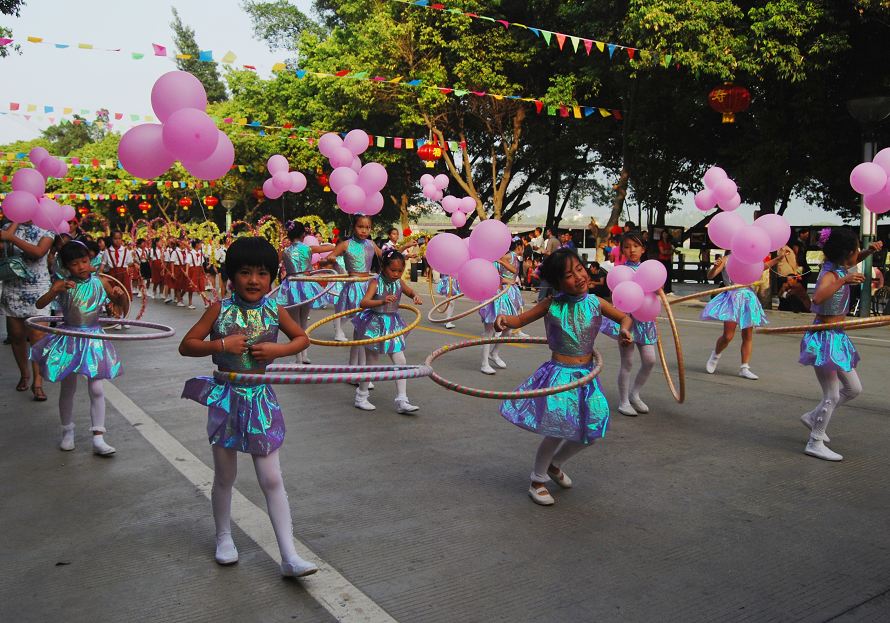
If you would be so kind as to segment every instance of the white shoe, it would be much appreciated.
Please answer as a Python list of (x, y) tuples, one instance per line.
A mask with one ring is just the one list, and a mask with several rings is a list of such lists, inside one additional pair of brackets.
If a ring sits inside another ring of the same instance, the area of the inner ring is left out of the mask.
[(555, 500), (543, 484), (532, 483), (528, 490), (528, 494), (532, 501), (539, 505), (548, 506), (555, 504)]
[(531, 337), (530, 335), (521, 330), (517, 330), (513, 335), (515, 337), (522, 338), (526, 338)]
[(493, 363), (495, 367), (502, 369), (506, 369), (507, 365), (499, 355), (494, 354), (489, 356), (489, 362)]
[(67, 426), (62, 426), (62, 435), (59, 447), (61, 451), (72, 451), (75, 447), (75, 424), (71, 424)]
[(149, 293), (147, 293), (147, 297), (150, 299), (154, 300), (155, 298), (155, 296), (153, 294)]
[(181, 302), (177, 302), (176, 305), (178, 307), (185, 307), (185, 305), (184, 303), (180, 301)]
[(751, 371), (749, 366), (742, 366), (739, 371), (738, 374), (740, 377), (751, 380), (757, 380), (760, 378)]
[(490, 375), (495, 375), (496, 373), (495, 369), (491, 367), (490, 363), (485, 362), (480, 369), (483, 374)]
[(303, 354), (302, 357), (302, 363), (305, 364), (310, 364), (312, 363), (308, 356), (309, 355)]
[(562, 488), (567, 489), (572, 488), (573, 483), (569, 476), (560, 468), (556, 468), (551, 465), (547, 471), (548, 476)]
[(341, 332), (334, 335), (334, 341), (343, 342), (349, 341), (345, 334)]
[(444, 328), (449, 330), (455, 328), (455, 324), (452, 322), (448, 322), (444, 324)]
[(617, 409), (620, 414), (627, 416), (636, 416), (639, 414), (630, 403), (627, 404), (619, 405)]
[(649, 413), (649, 408), (647, 404), (641, 400), (639, 396), (631, 396), (629, 400), (631, 405), (636, 412), (640, 414), (644, 414)]
[(283, 577), (294, 577), (299, 578), (314, 574), (318, 571), (318, 567), (314, 564), (304, 560), (298, 556), (288, 561), (283, 561), (281, 564), (281, 573)]
[(369, 382), (368, 385), (368, 389), (371, 390), (375, 389), (375, 386), (373, 382)]
[[(814, 424), (811, 417), (814, 415), (810, 412), (801, 416), (800, 420), (811, 432)], [(830, 443), (830, 437), (825, 433), (822, 434), (824, 444), (825, 443)]]
[(137, 291), (133, 294), (134, 298), (141, 298), (141, 293)]
[(831, 450), (831, 449), (824, 445), (824, 441), (820, 440), (814, 440), (811, 436), (805, 448), (805, 454), (828, 461), (841, 461), (843, 456)]
[(196, 309), (195, 305), (191, 304), (190, 304), (186, 307), (190, 310), (192, 310)]
[(361, 410), (368, 411), (372, 411), (377, 409), (373, 404), (369, 402), (367, 392), (362, 392), (358, 390), (355, 395), (354, 402), (354, 407)]
[(164, 300), (164, 304), (169, 304), (173, 302), (173, 299), (169, 298), (167, 298)]
[(104, 435), (93, 435), (92, 445), (94, 454), (101, 456), (110, 456), (116, 452), (115, 448), (107, 444), (104, 439)]
[(706, 372), (710, 374), (714, 374), (716, 370), (720, 358), (721, 357), (713, 352), (706, 363)]
[(215, 555), (215, 559), (217, 563), (224, 566), (234, 564), (238, 562), (238, 553), (234, 543), (230, 534), (226, 534), (217, 537), (217, 542)]
[(419, 407), (410, 403), (407, 397), (400, 398), (395, 399), (397, 413), (404, 414), (412, 413), (418, 411)]

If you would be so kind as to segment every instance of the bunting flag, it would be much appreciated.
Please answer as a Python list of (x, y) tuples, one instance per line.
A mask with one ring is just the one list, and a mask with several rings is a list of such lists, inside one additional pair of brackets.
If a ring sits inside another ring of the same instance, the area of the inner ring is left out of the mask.
[[(154, 199), (157, 195), (155, 194), (138, 194), (126, 193), (120, 194), (110, 193), (45, 193), (45, 196), (60, 202), (69, 201), (79, 201), (83, 202), (98, 201), (126, 201), (139, 199), (144, 200)], [(0, 192), (0, 202), (6, 197), (6, 193)]]

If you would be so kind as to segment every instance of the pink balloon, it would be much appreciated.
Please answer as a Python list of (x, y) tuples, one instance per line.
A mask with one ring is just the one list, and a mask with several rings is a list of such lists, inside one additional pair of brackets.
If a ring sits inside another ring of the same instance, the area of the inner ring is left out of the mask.
[(209, 158), (200, 161), (194, 162), (186, 160), (181, 163), (191, 175), (199, 179), (206, 180), (215, 180), (224, 177), (230, 170), (234, 163), (235, 155), (234, 147), (231, 141), (224, 131), (219, 130), (218, 143), (216, 148)]
[(31, 219), (34, 224), (44, 229), (51, 230), (55, 230), (55, 228), (62, 219), (62, 213), (61, 206), (55, 201), (47, 197), (42, 197), (38, 203), (38, 208)]
[(737, 209), (741, 204), (741, 197), (737, 192), (734, 196), (727, 200), (723, 200), (719, 202), (719, 206), (723, 211), (731, 212)]
[(635, 272), (632, 268), (625, 265), (616, 265), (607, 273), (606, 283), (610, 290), (613, 290), (621, 283), (634, 280)]
[(508, 252), (512, 238), (510, 231), (504, 223), (496, 219), (488, 219), (479, 223), (472, 231), (470, 237), (470, 251), (471, 257), (484, 259), (492, 262), (498, 260)]
[(731, 249), (732, 238), (736, 231), (746, 226), (745, 221), (736, 212), (720, 212), (713, 217), (708, 225), (708, 237), (715, 246), (725, 249)]
[(451, 222), (454, 227), (458, 228), (463, 227), (466, 223), (467, 219), (466, 215), (459, 211), (451, 213)]
[(434, 185), (431, 184), (423, 187), (423, 194), (427, 199), (434, 200), (434, 198), (439, 191)]
[(856, 166), (852, 171), (850, 175), (850, 184), (857, 193), (864, 195), (877, 194), (887, 183), (888, 175), (880, 165), (868, 162), (864, 162)]
[(420, 178), (420, 183), (421, 187), (425, 187), (429, 185), (435, 185), (434, 183), (435, 177), (429, 174), (423, 174)]
[(379, 213), (382, 209), (384, 205), (384, 197), (380, 192), (368, 194), (365, 206), (360, 212), (368, 216), (373, 216)]
[(442, 206), (446, 213), (450, 214), (457, 210), (459, 211), (460, 204), (460, 200), (452, 195), (449, 195), (442, 198)]
[(747, 225), (734, 233), (731, 243), (731, 247), (734, 257), (737, 257), (739, 261), (746, 263), (754, 263), (762, 260), (769, 253), (770, 241), (769, 235), (762, 229), (753, 225)]
[(663, 287), (667, 278), (667, 270), (661, 262), (656, 260), (646, 260), (638, 267), (633, 276), (633, 281), (641, 286), (645, 293), (653, 293)]
[(470, 260), (468, 247), (461, 238), (451, 233), (438, 233), (427, 244), (425, 256), (431, 267), (438, 272), (445, 274), (456, 275), (463, 264)]
[(30, 150), (28, 155), (30, 160), (35, 167), (45, 158), (49, 157), (49, 152), (45, 148), (41, 147), (35, 147)]
[(56, 170), (53, 176), (57, 178), (62, 178), (67, 174), (68, 170), (68, 166), (62, 159), (57, 159), (57, 163)]
[(465, 237), (467, 238), (462, 238), (462, 241), (467, 249), (469, 255), (469, 237)]
[(764, 268), (763, 260), (759, 260), (755, 263), (745, 263), (733, 254), (729, 256), (725, 270), (732, 281), (737, 284), (750, 284), (756, 282), (761, 278)]
[(7, 194), (2, 203), (2, 210), (6, 218), (15, 223), (24, 223), (30, 221), (38, 210), (38, 200), (34, 195), (28, 192), (20, 190), (13, 190)]
[(334, 148), (329, 158), (330, 163), (333, 168), (350, 167), (351, 164), (354, 158), (353, 154), (345, 147), (341, 145), (341, 146)]
[(448, 176), (444, 174), (440, 174), (435, 176), (434, 181), (435, 186), (440, 190), (445, 190), (448, 186), (450, 180)]
[(864, 197), (865, 205), (867, 209), (876, 214), (883, 214), (890, 211), (890, 182), (878, 192)]
[(438, 189), (436, 189), (433, 193), (431, 200), (437, 202), (441, 201), (443, 198), (443, 191)]
[(500, 287), (500, 275), (493, 263), (482, 258), (475, 258), (467, 261), (460, 267), (457, 273), (460, 289), (468, 299), (478, 301), (483, 301), (495, 295)]
[(354, 129), (347, 134), (343, 141), (344, 146), (354, 155), (357, 156), (365, 152), (369, 146), (369, 137), (367, 133), (360, 129)]
[(163, 125), (162, 134), (164, 144), (168, 151), (180, 160), (193, 161), (200, 161), (209, 158), (215, 150), (219, 141), (219, 130), (214, 122), (204, 111), (193, 108), (183, 108), (172, 113)]
[(264, 194), (266, 198), (271, 200), (278, 199), (282, 195), (284, 191), (280, 190), (274, 183), (272, 178), (268, 178), (263, 184), (262, 189)]
[(28, 192), (36, 197), (40, 197), (44, 194), (46, 181), (42, 175), (35, 169), (20, 169), (13, 174), (11, 186), (13, 190)]
[(358, 181), (358, 174), (349, 167), (341, 167), (333, 170), (329, 177), (328, 183), (330, 187), (335, 193), (339, 193), (345, 186), (356, 185)]
[(71, 230), (70, 225), (67, 220), (62, 220), (53, 228), (57, 233), (62, 234), (69, 234)]
[(63, 205), (61, 213), (62, 213), (62, 219), (67, 222), (72, 220), (75, 218), (76, 214), (75, 210), (72, 206), (68, 205)]
[(305, 245), (312, 246), (319, 246), (319, 241), (317, 237), (310, 235), (305, 235), (302, 241)]
[(273, 184), (277, 189), (283, 193), (289, 190), (291, 183), (291, 179), (289, 173), (286, 171), (280, 171), (272, 175), (271, 179)]
[(616, 286), (612, 291), (612, 302), (619, 310), (625, 313), (633, 313), (644, 303), (645, 294), (640, 285), (632, 281), (624, 281)]
[(165, 147), (162, 138), (162, 126), (158, 124), (141, 124), (130, 129), (122, 136), (118, 150), (118, 157), (125, 170), (136, 177), (147, 179), (156, 178), (168, 170), (172, 165), (175, 159)]
[(461, 198), (460, 211), (467, 215), (475, 211), (476, 207), (476, 200), (472, 197), (469, 196)]
[(384, 166), (375, 162), (371, 162), (364, 165), (359, 172), (358, 177), (358, 185), (368, 193), (380, 191), (385, 187), (388, 179), (388, 175)]
[(289, 163), (286, 157), (280, 154), (276, 154), (267, 159), (267, 169), (270, 174), (274, 176), (276, 173), (283, 172), (287, 173), (289, 170)]
[(353, 158), (352, 162), (349, 167), (350, 168), (357, 173), (361, 170), (362, 166), (363, 166), (360, 158), (357, 156)]
[(710, 189), (714, 189), (716, 185), (723, 181), (728, 179), (727, 173), (720, 167), (715, 166), (708, 169), (703, 177), (703, 181), (706, 188)]
[[(885, 148), (878, 152), (873, 159), (873, 163), (881, 167), (890, 178), (890, 148)], [(33, 163), (33, 157), (32, 160)]]
[(337, 202), (339, 207), (346, 213), (353, 214), (362, 210), (367, 200), (367, 195), (363, 189), (356, 185), (346, 185), (337, 196)]
[(716, 184), (714, 188), (713, 187), (714, 197), (717, 199), (718, 203), (731, 199), (737, 192), (737, 185), (731, 179), (726, 179)]
[(304, 174), (299, 171), (292, 171), (289, 173), (290, 179), (290, 186), (288, 190), (293, 193), (298, 193), (304, 191), (307, 185), (307, 180)]
[(321, 136), (318, 141), (318, 148), (320, 153), (326, 157), (330, 158), (336, 148), (343, 147), (343, 142), (341, 138), (338, 134), (330, 132)]
[(696, 208), (703, 212), (711, 211), (716, 205), (716, 199), (714, 196), (713, 190), (707, 188), (698, 192), (694, 197), (694, 201)]
[(656, 320), (661, 310), (661, 302), (658, 296), (654, 293), (646, 293), (643, 302), (633, 313), (634, 320), (649, 322)]
[(764, 214), (756, 219), (753, 224), (766, 232), (770, 240), (770, 251), (776, 251), (787, 243), (790, 238), (791, 232), (791, 227), (785, 217), (777, 214)]
[(54, 177), (58, 169), (58, 160), (54, 157), (50, 156), (42, 160), (37, 166), (37, 171), (45, 178)]
[(160, 121), (165, 122), (176, 111), (187, 108), (205, 111), (208, 103), (205, 89), (199, 79), (186, 71), (171, 71), (161, 76), (152, 87), (151, 96), (152, 108)]

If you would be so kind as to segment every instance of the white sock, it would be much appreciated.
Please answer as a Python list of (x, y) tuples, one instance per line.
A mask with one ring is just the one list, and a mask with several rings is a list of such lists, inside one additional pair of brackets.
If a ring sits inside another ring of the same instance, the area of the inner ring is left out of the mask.
[(269, 516), (271, 520), (278, 544), (282, 561), (292, 561), (298, 557), (293, 540), (293, 530), (291, 512), (280, 468), (278, 451), (277, 450), (266, 456), (253, 456), (254, 465), (258, 480), (266, 499)]

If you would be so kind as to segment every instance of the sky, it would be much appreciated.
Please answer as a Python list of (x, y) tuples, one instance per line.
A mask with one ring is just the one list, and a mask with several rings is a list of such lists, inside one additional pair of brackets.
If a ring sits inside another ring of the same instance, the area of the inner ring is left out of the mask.
[[(172, 59), (153, 56), (152, 43), (158, 43), (174, 51), (169, 24), (172, 18), (171, 7), (176, 6), (184, 23), (194, 28), (200, 49), (212, 50), (217, 60), (230, 50), (237, 55), (236, 65), (247, 64), (256, 66), (262, 76), (269, 77), (272, 64), (283, 59), (283, 53), (273, 53), (254, 37), (250, 20), (242, 9), (240, 0), (192, 0), (140, 2), (129, 0), (114, 2), (90, 0), (29, 0), (22, 10), (20, 18), (2, 17), (2, 24), (13, 29), (13, 38), (21, 41), (22, 55), (13, 54), (0, 60), (0, 82), (4, 87), (0, 111), (8, 111), (10, 102), (19, 102), (23, 113), (28, 104), (36, 104), (40, 113), (45, 105), (54, 106), (57, 112), (64, 107), (93, 110), (105, 107), (113, 113), (151, 115), (150, 96), (151, 85), (160, 75), (175, 68)], [(7, 114), (0, 116), (0, 144), (35, 138), (49, 123)], [(793, 225), (841, 222), (838, 216), (794, 199), (786, 214)], [(684, 198), (682, 210), (669, 215), (668, 224), (680, 226), (696, 223), (700, 216), (690, 196)], [(579, 211), (565, 214), (566, 218), (586, 222), (592, 215), (602, 224), (608, 219), (609, 207), (587, 204)], [(532, 206), (526, 213), (526, 219), (546, 213), (546, 198), (531, 196)], [(305, 12), (310, 13), (311, 0), (295, 0), (295, 4)], [(42, 37), (49, 45), (24, 42), (27, 36)], [(739, 210), (748, 219), (753, 213), (753, 207), (743, 205)], [(143, 60), (132, 60), (129, 52), (145, 53)], [(92, 44), (97, 50), (78, 49), (80, 43)], [(122, 48), (120, 53), (101, 51), (97, 48)], [(70, 44), (70, 49), (56, 49), (54, 43)]]

